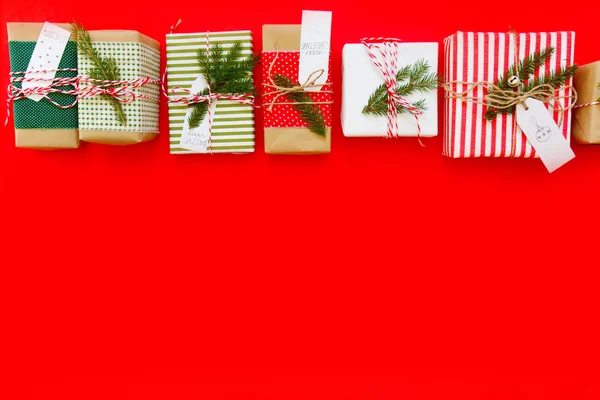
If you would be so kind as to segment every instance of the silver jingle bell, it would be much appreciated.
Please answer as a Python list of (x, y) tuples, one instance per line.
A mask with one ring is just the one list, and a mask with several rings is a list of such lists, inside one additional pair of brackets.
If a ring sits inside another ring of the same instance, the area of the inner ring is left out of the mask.
[(507, 82), (510, 87), (514, 88), (520, 85), (520, 80), (518, 76), (511, 76), (508, 80), (508, 82)]

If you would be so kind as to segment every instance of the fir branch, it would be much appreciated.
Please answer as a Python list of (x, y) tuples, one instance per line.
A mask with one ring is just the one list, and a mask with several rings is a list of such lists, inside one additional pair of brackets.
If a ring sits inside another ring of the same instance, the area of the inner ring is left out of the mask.
[[(225, 51), (222, 45), (218, 43), (210, 47), (207, 54), (206, 48), (199, 48), (197, 51), (197, 59), (201, 73), (205, 78), (210, 88), (212, 93), (229, 94), (247, 94), (256, 95), (256, 90), (251, 76), (255, 67), (258, 63), (260, 59), (259, 55), (242, 56), (243, 48), (242, 42), (236, 41), (228, 51)], [(200, 125), (207, 114), (208, 108), (208, 102), (204, 102), (189, 106), (195, 109), (188, 118), (190, 129)], [(208, 95), (209, 91), (206, 89), (199, 95)]]
[[(205, 102), (200, 102), (188, 107), (193, 109), (191, 113), (188, 117), (188, 122), (189, 128), (195, 128), (199, 126), (205, 117), (208, 112), (208, 102), (204, 101)], [(209, 94), (208, 88), (197, 94), (205, 96)]]
[[(499, 77), (496, 83), (500, 91), (514, 90), (518, 90), (524, 93), (530, 92), (535, 88), (541, 85), (548, 85), (555, 89), (557, 89), (565, 85), (568, 80), (573, 77), (578, 65), (573, 65), (563, 69), (559, 69), (541, 78), (530, 79), (549, 61), (550, 61), (555, 52), (555, 47), (548, 47), (548, 48), (527, 57), (523, 60), (512, 66), (508, 69), (505, 75)], [(488, 120), (493, 120), (500, 114), (511, 115), (515, 113), (516, 107), (512, 107), (507, 109), (496, 109), (489, 106), (484, 117)], [(513, 76), (518, 76), (520, 81), (520, 88), (515, 89), (508, 84), (508, 79)], [(550, 89), (541, 89), (546, 91), (550, 92)], [(492, 89), (489, 93), (493, 93)]]
[[(416, 93), (425, 93), (436, 89), (438, 85), (438, 76), (434, 73), (430, 73), (430, 67), (426, 61), (422, 59), (412, 65), (408, 65), (400, 69), (396, 76), (397, 85), (396, 90), (397, 95), (404, 97)], [(366, 115), (387, 116), (387, 106), (388, 96), (386, 84), (378, 86), (369, 99), (366, 105), (361, 112)], [(421, 99), (412, 104), (421, 111), (426, 111), (426, 103), (424, 99)], [(397, 105), (397, 112), (401, 114), (408, 111), (401, 105)]]
[[(297, 111), (301, 119), (305, 122), (308, 129), (317, 135), (325, 137), (327, 132), (327, 128), (324, 117), (319, 106), (313, 103), (312, 99), (305, 91), (293, 92), (284, 95), (295, 104), (291, 104), (293, 109)], [(298, 82), (294, 82), (289, 78), (283, 75), (275, 74), (273, 78), (274, 83), (278, 86), (286, 88), (291, 88), (300, 84)]]
[[(89, 78), (97, 80), (116, 81), (120, 80), (120, 72), (115, 60), (111, 57), (101, 57), (92, 46), (92, 42), (88, 31), (82, 26), (73, 21), (72, 28), (77, 45), (82, 54), (90, 60), (93, 66), (89, 72)], [(102, 96), (108, 100), (115, 113), (117, 121), (123, 125), (127, 125), (127, 118), (122, 106), (122, 103), (112, 96), (104, 94)], [(102, 84), (102, 88), (112, 88), (118, 85), (110, 85)]]

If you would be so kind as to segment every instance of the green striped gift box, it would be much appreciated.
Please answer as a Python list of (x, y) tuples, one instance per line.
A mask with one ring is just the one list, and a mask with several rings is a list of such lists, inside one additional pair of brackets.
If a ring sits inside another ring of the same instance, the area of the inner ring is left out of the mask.
[[(254, 111), (253, 106), (239, 103), (231, 100), (219, 100), (216, 104), (216, 110), (213, 119), (211, 141), (212, 153), (250, 153), (254, 151), (255, 143)], [(171, 89), (177, 86), (186, 89), (191, 89), (192, 84), (200, 74), (200, 70), (196, 56), (198, 48), (205, 49), (207, 44), (207, 33), (196, 33), (194, 34), (168, 34), (166, 38), (168, 90), (171, 95)], [(187, 150), (179, 147), (187, 109), (187, 105), (169, 102), (170, 150), (171, 154), (193, 154), (197, 152)], [(232, 46), (234, 42), (241, 41), (244, 49), (242, 55), (253, 55), (251, 31), (232, 31), (228, 32), (209, 33), (208, 38), (210, 47), (220, 43), (225, 50)]]

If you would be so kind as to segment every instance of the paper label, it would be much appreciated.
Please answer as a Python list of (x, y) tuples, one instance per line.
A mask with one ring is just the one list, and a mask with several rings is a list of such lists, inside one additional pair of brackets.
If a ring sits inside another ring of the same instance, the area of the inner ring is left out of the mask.
[[(71, 34), (71, 32), (50, 23), (45, 22), (36, 44), (25, 75), (25, 79), (31, 79), (43, 78), (48, 80), (34, 81), (24, 81), (22, 87), (24, 89), (36, 87), (47, 87), (51, 85)], [(45, 97), (38, 94), (33, 94), (27, 97), (37, 102)], [(48, 71), (46, 72), (38, 72), (40, 71)]]
[[(328, 11), (308, 11), (304, 10), (302, 15), (302, 19), (300, 49), (299, 72), (298, 82), (303, 85), (309, 79), (314, 72), (322, 69), (324, 72), (315, 84), (323, 84), (327, 83), (330, 49), (331, 26), (332, 20), (332, 12)], [(306, 87), (305, 91), (320, 91), (322, 86)], [(312, 79), (316, 76), (312, 75)]]
[(526, 136), (529, 141), (550, 173), (554, 171), (575, 157), (568, 141), (564, 137), (560, 129), (554, 120), (550, 112), (541, 101), (530, 98), (525, 101), (526, 106), (519, 104), (517, 106), (517, 123)]
[[(193, 111), (193, 107), (188, 107), (186, 113), (182, 133), (180, 140), (180, 147), (184, 149), (200, 153), (207, 153), (210, 140), (210, 126), (216, 110), (216, 101), (212, 101), (209, 114), (207, 113), (200, 125), (190, 129), (188, 119)], [(207, 86), (206, 80), (202, 74), (193, 83), (191, 89), (192, 93), (198, 93), (204, 90)]]

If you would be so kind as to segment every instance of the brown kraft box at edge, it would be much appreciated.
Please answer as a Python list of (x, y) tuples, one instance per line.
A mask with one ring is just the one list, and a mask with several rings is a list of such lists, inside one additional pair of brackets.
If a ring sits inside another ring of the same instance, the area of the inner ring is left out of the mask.
[[(150, 141), (156, 138), (159, 132), (135, 132), (119, 131), (97, 130), (83, 130), (79, 129), (79, 136), (82, 141), (104, 144), (115, 145), (127, 145)], [(136, 31), (126, 30), (98, 30), (96, 31), (89, 31), (91, 42), (131, 42), (144, 44), (158, 51), (160, 50), (160, 46), (158, 42)]]
[[(43, 149), (47, 150), (58, 149), (69, 149), (78, 148), (80, 143), (78, 129), (15, 129), (15, 145), (20, 148)], [(8, 41), (37, 41), (43, 27), (44, 23), (11, 23), (7, 23)], [(71, 25), (66, 23), (57, 23), (56, 25), (67, 30), (71, 30)]]
[[(573, 111), (573, 118), (572, 135), (575, 142), (581, 144), (600, 144), (600, 105), (593, 105), (586, 107), (578, 108)], [(600, 98), (600, 88), (597, 87), (600, 83), (600, 61), (589, 64), (580, 67), (575, 74), (574, 79), (574, 85), (578, 95), (578, 99), (577, 104), (583, 104), (595, 102)]]
[[(331, 145), (331, 128), (327, 128), (327, 132), (324, 138), (317, 135), (306, 128), (270, 128), (264, 127), (265, 152), (269, 154), (314, 154), (329, 153)], [(263, 25), (263, 51), (268, 52), (275, 51), (275, 42), (279, 51), (300, 51), (301, 25)], [(268, 66), (263, 65), (263, 68), (268, 68)]]

